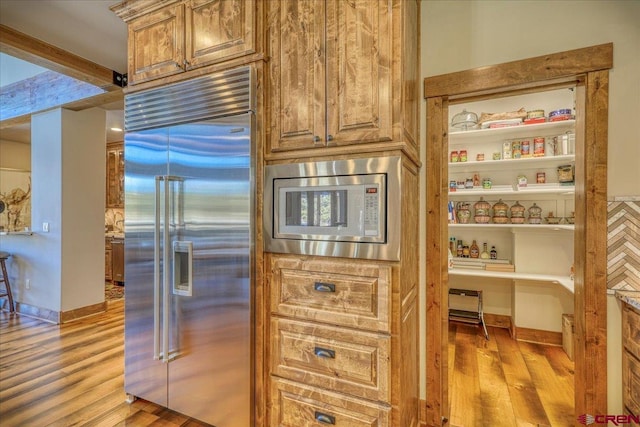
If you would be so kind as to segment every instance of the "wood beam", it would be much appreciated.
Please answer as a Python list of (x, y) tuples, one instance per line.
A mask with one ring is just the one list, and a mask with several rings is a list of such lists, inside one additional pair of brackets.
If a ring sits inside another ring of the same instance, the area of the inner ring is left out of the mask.
[(35, 64), (56, 72), (93, 85), (107, 91), (121, 90), (121, 88), (113, 83), (113, 71), (107, 68), (47, 43), (17, 31), (4, 25), (0, 25), (0, 52), (4, 53)]
[(107, 92), (94, 96), (70, 102), (45, 109), (35, 112), (21, 115), (0, 121), (0, 129), (4, 129), (30, 122), (32, 114), (45, 111), (52, 108), (62, 108), (74, 111), (78, 111), (90, 108), (97, 107), (119, 101), (123, 99), (124, 95), (122, 91), (113, 91), (111, 92)]
[(430, 77), (424, 80), (424, 98), (440, 96), (452, 97), (457, 95), (493, 91), (503, 88), (512, 88), (525, 85), (530, 86), (534, 84), (551, 80), (559, 80), (590, 72), (610, 69), (613, 65), (613, 43), (608, 43), (600, 45), (552, 54), (490, 66), (481, 67), (463, 71)]

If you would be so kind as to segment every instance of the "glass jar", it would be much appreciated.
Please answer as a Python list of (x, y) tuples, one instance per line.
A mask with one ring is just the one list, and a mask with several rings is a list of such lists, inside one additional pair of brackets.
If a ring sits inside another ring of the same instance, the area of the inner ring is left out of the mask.
[(542, 208), (540, 208), (534, 201), (534, 203), (528, 210), (529, 215), (528, 222), (530, 224), (541, 224), (542, 220)]
[(509, 206), (501, 200), (501, 199), (493, 205), (493, 222), (497, 224), (505, 224), (509, 222), (508, 212)]
[(458, 202), (457, 206), (456, 207), (456, 213), (458, 221), (458, 223), (463, 224), (468, 224), (471, 216), (470, 206), (469, 203), (465, 202)]
[(525, 221), (525, 208), (522, 204), (521, 206), (517, 200), (515, 204), (511, 206), (510, 210), (511, 218), (511, 222), (515, 224), (523, 224)]
[(474, 204), (474, 212), (475, 210), (474, 221), (477, 223), (484, 224), (490, 222), (490, 211), (491, 205), (487, 202), (481, 197), (479, 201)]

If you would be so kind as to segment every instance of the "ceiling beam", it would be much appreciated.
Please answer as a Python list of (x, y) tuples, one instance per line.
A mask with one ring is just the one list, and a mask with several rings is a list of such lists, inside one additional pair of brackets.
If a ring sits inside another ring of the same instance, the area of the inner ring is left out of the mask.
[(3, 25), (0, 25), (0, 52), (7, 54), (68, 76), (93, 85), (107, 91), (122, 90), (119, 86), (113, 83), (113, 71), (107, 68), (52, 45)]

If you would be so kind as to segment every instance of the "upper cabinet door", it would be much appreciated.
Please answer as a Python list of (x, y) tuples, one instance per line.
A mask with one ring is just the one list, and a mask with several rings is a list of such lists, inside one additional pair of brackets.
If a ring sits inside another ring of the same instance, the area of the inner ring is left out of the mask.
[(184, 7), (181, 3), (165, 7), (149, 14), (142, 16), (131, 21), (128, 26), (128, 60), (129, 68), (128, 73), (129, 83), (133, 84), (182, 72), (184, 71)]
[(255, 21), (255, 13), (256, 7), (255, 0), (192, 0), (187, 4), (186, 15), (186, 28), (185, 35), (187, 68), (195, 68), (215, 62), (219, 62), (255, 52), (256, 48)]
[(392, 4), (391, 0), (380, 1), (360, 0), (336, 0), (327, 2), (327, 78), (328, 141), (330, 145), (389, 141), (393, 139), (392, 129), (393, 105), (400, 101), (392, 99), (393, 84), (392, 75)]
[(270, 66), (271, 132), (270, 143), (273, 151), (309, 148), (326, 145), (325, 68), (325, 0), (282, 0), (269, 2), (269, 53), (271, 57)]

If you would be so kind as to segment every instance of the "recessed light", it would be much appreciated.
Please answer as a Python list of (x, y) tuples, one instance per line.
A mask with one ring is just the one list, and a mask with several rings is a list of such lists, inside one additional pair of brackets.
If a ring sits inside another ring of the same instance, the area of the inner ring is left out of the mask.
[(116, 127), (111, 127), (110, 130), (113, 131), (118, 132), (122, 132), (123, 130), (122, 128)]

